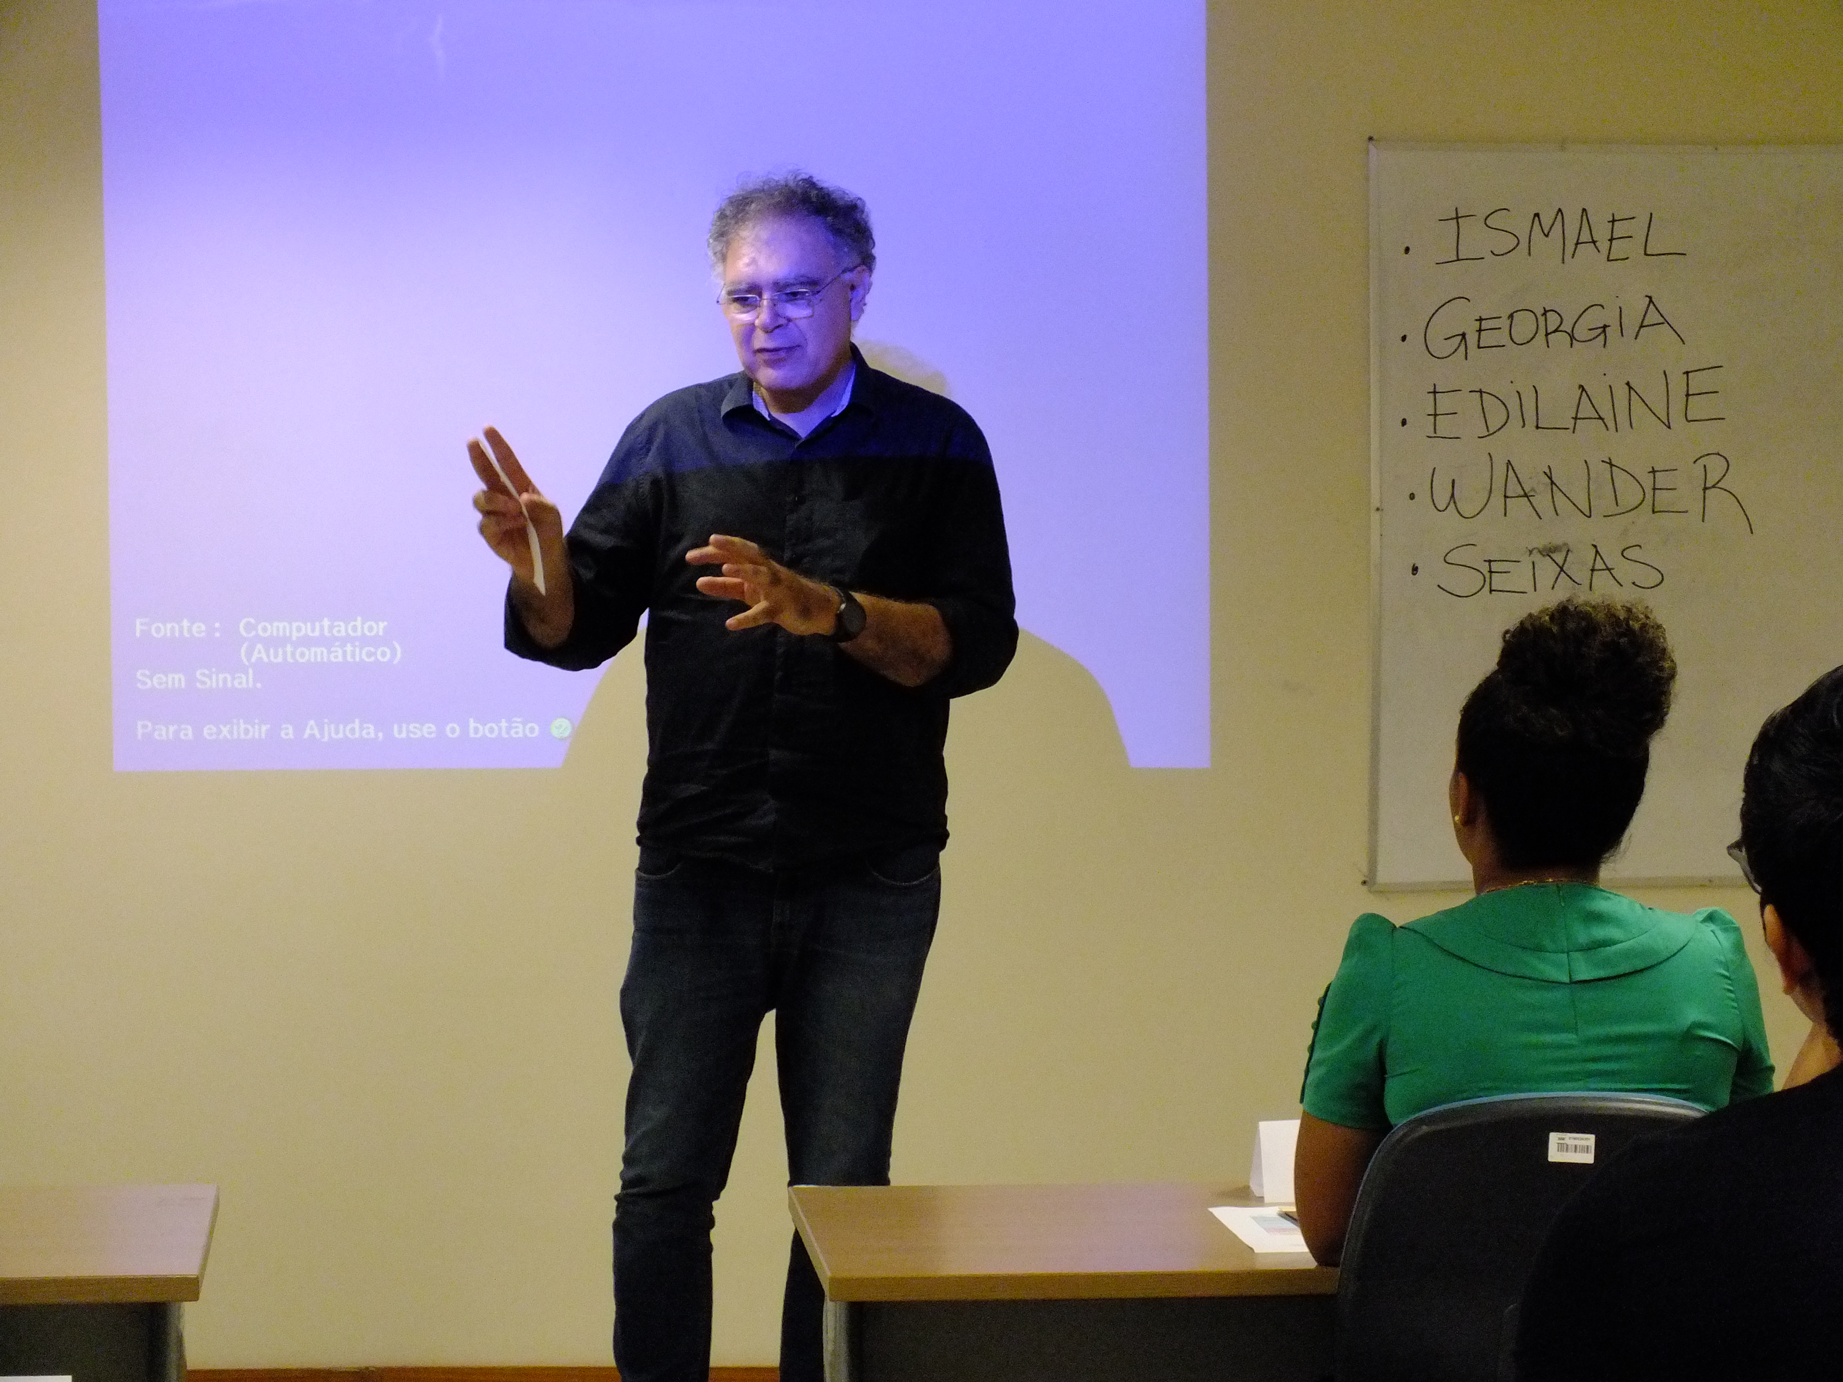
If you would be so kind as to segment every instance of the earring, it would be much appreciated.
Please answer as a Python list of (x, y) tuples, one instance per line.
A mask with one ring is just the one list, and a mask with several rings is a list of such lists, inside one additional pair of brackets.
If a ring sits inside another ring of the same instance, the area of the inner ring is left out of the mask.
[(1462, 827), (1462, 817), (1458, 814), (1454, 814), (1452, 818), (1453, 825), (1456, 829)]

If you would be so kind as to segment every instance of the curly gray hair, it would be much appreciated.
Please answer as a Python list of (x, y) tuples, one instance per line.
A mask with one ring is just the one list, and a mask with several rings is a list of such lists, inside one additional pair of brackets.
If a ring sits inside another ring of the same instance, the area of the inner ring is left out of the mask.
[(746, 228), (763, 220), (791, 216), (806, 216), (818, 221), (832, 238), (845, 265), (861, 264), (869, 270), (875, 267), (874, 238), (865, 201), (843, 189), (821, 182), (805, 172), (794, 171), (782, 174), (745, 178), (718, 207), (711, 222), (707, 243), (713, 267), (720, 273), (733, 239)]

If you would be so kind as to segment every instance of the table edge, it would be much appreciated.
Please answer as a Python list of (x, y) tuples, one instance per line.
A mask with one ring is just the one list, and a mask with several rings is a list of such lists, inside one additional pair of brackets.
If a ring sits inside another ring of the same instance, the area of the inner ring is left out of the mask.
[(0, 1306), (35, 1305), (144, 1304), (190, 1303), (201, 1299), (201, 1280), (199, 1276), (177, 1275), (171, 1276), (97, 1277), (93, 1276), (12, 1278), (0, 1279)]
[[(808, 1253), (827, 1299), (839, 1303), (898, 1303), (906, 1301), (970, 1301), (1325, 1296), (1336, 1295), (1339, 1270), (1314, 1264), (1306, 1254), (1287, 1254), (1288, 1261), (1246, 1268), (1093, 1272), (1014, 1272), (926, 1275), (840, 1275), (827, 1267), (797, 1193), (804, 1189), (846, 1188), (791, 1186), (787, 1202), (799, 1236)], [(1120, 1182), (1124, 1185), (1177, 1185), (1214, 1186), (1213, 1182)], [(982, 1184), (977, 1189), (1008, 1188)], [(953, 1187), (920, 1186), (907, 1188), (928, 1189)], [(1217, 1198), (1215, 1190), (1203, 1198)]]
[(835, 1278), (823, 1283), (827, 1299), (840, 1303), (889, 1303), (939, 1301), (1003, 1301), (1186, 1298), (1254, 1298), (1288, 1296), (1330, 1296), (1336, 1293), (1337, 1271), (1333, 1268), (1304, 1266), (1209, 1273), (1155, 1272), (1031, 1274), (1011, 1273), (988, 1276), (874, 1277)]
[(186, 1182), (180, 1183), (120, 1183), (73, 1185), (0, 1185), (0, 1195), (60, 1197), (81, 1201), (95, 1198), (172, 1197), (206, 1206), (196, 1270), (125, 1274), (69, 1272), (0, 1276), (0, 1305), (180, 1304), (199, 1301), (222, 1196), (216, 1183)]

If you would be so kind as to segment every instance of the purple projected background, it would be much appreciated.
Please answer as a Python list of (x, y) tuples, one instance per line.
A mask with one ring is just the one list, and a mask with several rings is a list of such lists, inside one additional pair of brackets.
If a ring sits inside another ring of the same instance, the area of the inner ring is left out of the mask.
[(1209, 754), (1205, 152), (1202, 0), (884, 0), (735, 0), (101, 0), (116, 768), (121, 769), (556, 766), (598, 678), (523, 663), (501, 649), (502, 568), (474, 534), (463, 440), (489, 421), (504, 430), (539, 485), (573, 515), (628, 420), (662, 392), (736, 369), (702, 247), (711, 208), (742, 172), (802, 166), (867, 198), (879, 237), (879, 271), (859, 343), (967, 406), (992, 442), (1011, 534), (1022, 625), (1079, 660), (1105, 688), (1135, 766), (1206, 767)]

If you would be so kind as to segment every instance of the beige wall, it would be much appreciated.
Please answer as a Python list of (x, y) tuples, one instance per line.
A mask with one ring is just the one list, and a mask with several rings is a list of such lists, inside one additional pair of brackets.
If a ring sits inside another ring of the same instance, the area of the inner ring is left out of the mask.
[[(0, 752), (0, 1181), (204, 1180), (221, 1184), (224, 1202), (204, 1301), (188, 1314), (193, 1362), (206, 1366), (595, 1362), (606, 1358), (606, 1239), (624, 1071), (612, 1003), (624, 950), (632, 814), (643, 755), (637, 665), (623, 657), (607, 677), (562, 772), (120, 775), (110, 772), (101, 255), (92, 8), (78, 0), (0, 0), (0, 583), (5, 598)], [(942, 929), (912, 1043), (895, 1174), (908, 1181), (1211, 1177), (1243, 1173), (1254, 1119), (1292, 1114), (1311, 1010), (1364, 893), (1367, 688), (1366, 138), (1474, 141), (1843, 141), (1843, 9), (1833, 0), (1687, 6), (1657, 0), (1215, 1), (1211, 27), (1215, 763), (1210, 772), (1129, 772), (1096, 684), (1061, 653), (1030, 641), (1004, 684), (955, 710), (953, 828)], [(771, 1361), (786, 1228), (772, 1087), (756, 1089), (718, 1237), (718, 1361)], [(1177, 551), (1080, 578), (1135, 580), (1154, 601), (1159, 567), (1206, 556)], [(1776, 1052), (1784, 1063), (1799, 1032), (1788, 1004), (1768, 996)], [(1667, 904), (1748, 906), (1742, 893), (1654, 893)], [(1396, 895), (1379, 906), (1404, 920), (1438, 899)], [(465, 475), (457, 469), (455, 523), (466, 524)], [(1158, 271), (1123, 257), (1118, 275)]]

